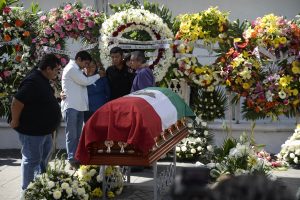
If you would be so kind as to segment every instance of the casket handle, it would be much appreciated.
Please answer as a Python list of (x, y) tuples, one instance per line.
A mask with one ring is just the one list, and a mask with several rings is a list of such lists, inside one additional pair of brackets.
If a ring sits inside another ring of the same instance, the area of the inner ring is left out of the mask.
[(104, 143), (107, 148), (107, 152), (106, 150), (107, 153), (111, 153), (111, 148), (114, 144), (114, 143), (111, 139), (110, 141), (106, 140)]
[(124, 142), (119, 141), (118, 144), (120, 148), (121, 148), (120, 153), (125, 153), (124, 147), (125, 149), (128, 144)]

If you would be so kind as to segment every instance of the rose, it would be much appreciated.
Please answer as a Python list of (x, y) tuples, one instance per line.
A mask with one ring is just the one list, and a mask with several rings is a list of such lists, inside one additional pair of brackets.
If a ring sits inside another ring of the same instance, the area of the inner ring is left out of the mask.
[(57, 190), (53, 192), (53, 195), (54, 199), (60, 199), (62, 195), (60, 191)]
[(70, 4), (68, 4), (64, 7), (64, 11), (68, 11), (72, 9), (72, 5)]
[(9, 14), (11, 12), (11, 8), (9, 7), (4, 7), (3, 10), (4, 15), (5, 14)]

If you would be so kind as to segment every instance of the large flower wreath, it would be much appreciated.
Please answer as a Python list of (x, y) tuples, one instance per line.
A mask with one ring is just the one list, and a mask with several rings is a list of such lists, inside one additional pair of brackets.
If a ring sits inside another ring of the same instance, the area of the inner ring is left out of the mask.
[[(0, 8), (0, 117), (7, 116), (9, 112), (10, 100), (11, 96), (15, 93), (17, 88), (22, 80), (30, 69), (31, 59), (30, 60), (32, 39), (34, 37), (34, 33), (36, 29), (36, 19), (37, 21), (36, 13), (25, 10), (19, 7), (11, 7), (7, 5)], [(36, 5), (33, 5), (31, 10), (35, 11)]]
[(268, 117), (276, 118), (282, 114), (292, 116), (299, 112), (300, 98), (299, 87), (300, 89), (300, 59), (299, 55), (300, 49), (300, 27), (296, 24), (286, 20), (282, 17), (275, 16), (272, 14), (256, 19), (253, 23), (244, 33), (244, 37), (236, 40), (235, 50), (231, 50), (228, 55), (224, 57), (226, 63), (222, 73), (225, 77), (227, 85), (229, 89), (236, 92), (241, 96), (247, 97), (243, 107), (244, 118), (253, 120)]
[[(208, 91), (214, 91), (215, 86), (219, 85), (221, 79), (219, 77), (218, 71), (214, 65), (210, 66), (204, 66), (197, 61), (196, 57), (193, 53), (195, 46), (199, 45), (206, 48), (213, 53), (214, 49), (211, 47), (215, 43), (221, 43), (225, 41), (226, 37), (226, 32), (229, 25), (228, 17), (228, 13), (219, 11), (216, 7), (211, 7), (206, 10), (199, 13), (193, 14), (186, 14), (179, 17), (180, 25), (179, 30), (176, 35), (176, 40), (180, 40), (182, 41), (177, 43), (179, 44), (174, 46), (174, 49), (177, 54), (177, 58), (178, 70), (177, 74), (186, 78), (193, 83)], [(198, 44), (200, 40), (204, 44)]]
[[(145, 43), (160, 45), (162, 44), (159, 42), (167, 42), (173, 38), (173, 33), (163, 21), (160, 17), (146, 10), (140, 9), (131, 9), (119, 12), (118, 12), (113, 15), (102, 24), (102, 29), (100, 30), (101, 36), (101, 42), (100, 51), (101, 61), (105, 67), (109, 66), (111, 62), (109, 55), (109, 51), (113, 46), (117, 46), (123, 34), (134, 31), (139, 30), (143, 30), (147, 32), (151, 38), (154, 43), (151, 43), (151, 41), (145, 41)], [(169, 67), (173, 60), (173, 54), (171, 48), (160, 46), (154, 54), (155, 58), (149, 67), (152, 69), (155, 76), (157, 82), (161, 80), (167, 72)]]

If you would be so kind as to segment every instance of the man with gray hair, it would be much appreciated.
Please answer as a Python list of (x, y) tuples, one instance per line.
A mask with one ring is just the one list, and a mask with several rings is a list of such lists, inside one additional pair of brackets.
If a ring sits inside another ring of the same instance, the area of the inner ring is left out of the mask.
[(144, 52), (140, 51), (135, 51), (131, 53), (130, 63), (132, 68), (135, 70), (136, 70), (136, 75), (133, 81), (131, 92), (135, 92), (135, 91), (143, 89), (148, 87), (152, 87), (155, 86), (155, 79), (152, 70), (147, 66)]

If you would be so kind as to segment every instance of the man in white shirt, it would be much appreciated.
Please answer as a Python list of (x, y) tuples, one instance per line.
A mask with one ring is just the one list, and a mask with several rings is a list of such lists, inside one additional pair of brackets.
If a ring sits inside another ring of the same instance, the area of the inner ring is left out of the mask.
[(83, 74), (82, 69), (88, 66), (92, 59), (91, 55), (85, 51), (81, 51), (76, 54), (75, 60), (70, 60), (68, 64), (64, 68), (62, 76), (62, 90), (65, 94), (65, 98), (63, 99), (61, 104), (63, 116), (65, 120), (66, 124), (65, 132), (66, 134), (66, 147), (68, 156), (67, 158), (70, 164), (70, 169), (75, 169), (79, 167), (79, 162), (75, 158), (75, 154), (82, 130), (83, 123), (84, 119), (84, 111), (88, 111), (88, 99), (87, 90), (86, 86), (92, 84), (101, 77), (99, 74), (87, 77)]

